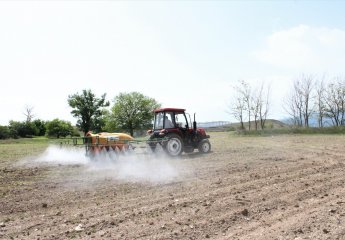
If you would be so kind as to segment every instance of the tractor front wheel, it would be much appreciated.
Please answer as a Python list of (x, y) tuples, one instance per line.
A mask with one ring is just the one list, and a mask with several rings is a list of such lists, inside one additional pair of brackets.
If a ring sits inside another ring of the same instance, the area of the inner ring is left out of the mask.
[(198, 145), (198, 149), (200, 153), (209, 153), (211, 149), (211, 145), (208, 139), (205, 139), (201, 141)]
[(169, 155), (174, 157), (177, 156), (181, 155), (181, 154), (183, 150), (183, 143), (181, 138), (176, 134), (170, 134), (168, 135), (169, 139), (165, 145), (164, 144), (164, 149)]

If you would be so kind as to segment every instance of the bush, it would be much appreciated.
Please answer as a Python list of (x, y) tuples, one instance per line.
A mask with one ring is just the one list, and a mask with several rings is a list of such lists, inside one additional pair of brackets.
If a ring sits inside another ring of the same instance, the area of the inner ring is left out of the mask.
[(71, 134), (72, 137), (80, 137), (81, 136), (81, 132), (79, 131), (77, 127), (73, 127), (73, 130)]
[(6, 139), (10, 138), (10, 130), (8, 126), (0, 126), (0, 139)]
[(38, 134), (39, 130), (33, 122), (24, 122), (10, 121), (9, 127), (10, 131), (10, 137), (14, 138), (23, 137), (30, 137), (35, 136)]
[(33, 123), (36, 127), (38, 131), (37, 134), (37, 136), (44, 136), (46, 133), (46, 124), (43, 120), (37, 119), (33, 121)]
[(47, 130), (47, 135), (50, 137), (57, 137), (55, 138), (65, 137), (70, 135), (71, 136), (73, 132), (73, 128), (70, 122), (65, 121), (57, 119), (54, 119), (46, 124)]

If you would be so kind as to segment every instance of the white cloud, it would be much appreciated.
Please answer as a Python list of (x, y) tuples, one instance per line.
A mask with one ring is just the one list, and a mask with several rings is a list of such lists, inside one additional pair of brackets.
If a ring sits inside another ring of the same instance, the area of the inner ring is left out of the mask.
[(254, 53), (255, 57), (262, 62), (278, 67), (295, 70), (303, 72), (337, 72), (342, 71), (343, 66), (342, 66), (345, 61), (345, 31), (338, 29), (312, 27), (306, 25), (302, 25), (282, 31), (275, 32), (268, 36), (265, 41), (265, 46), (260, 50)]

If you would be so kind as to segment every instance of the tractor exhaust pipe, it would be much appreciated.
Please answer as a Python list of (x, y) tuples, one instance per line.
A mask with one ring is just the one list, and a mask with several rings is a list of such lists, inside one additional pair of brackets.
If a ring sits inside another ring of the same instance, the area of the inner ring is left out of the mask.
[(197, 128), (197, 124), (195, 118), (195, 114), (194, 112), (194, 116), (193, 127), (193, 131), (196, 132)]

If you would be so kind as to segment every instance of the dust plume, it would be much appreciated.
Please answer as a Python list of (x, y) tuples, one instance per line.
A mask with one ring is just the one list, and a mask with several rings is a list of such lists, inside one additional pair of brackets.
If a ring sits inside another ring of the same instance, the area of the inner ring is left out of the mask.
[(88, 163), (88, 159), (85, 155), (85, 150), (82, 148), (64, 147), (60, 147), (56, 145), (51, 145), (46, 149), (44, 153), (37, 157), (34, 161), (38, 163), (47, 163), (59, 165), (83, 164), (84, 165)]
[(78, 168), (71, 174), (71, 178), (80, 180), (84, 182), (106, 179), (120, 180), (126, 182), (140, 182), (163, 183), (174, 181), (179, 176), (176, 166), (176, 159), (169, 158), (164, 152), (159, 150), (155, 153), (152, 153), (150, 149), (145, 149), (138, 152), (132, 151), (128, 152), (106, 151), (102, 151), (95, 156), (91, 157), (86, 156), (84, 148), (62, 147), (52, 145), (48, 147), (43, 154), (34, 159), (34, 163), (46, 165), (66, 166), (70, 165)]

